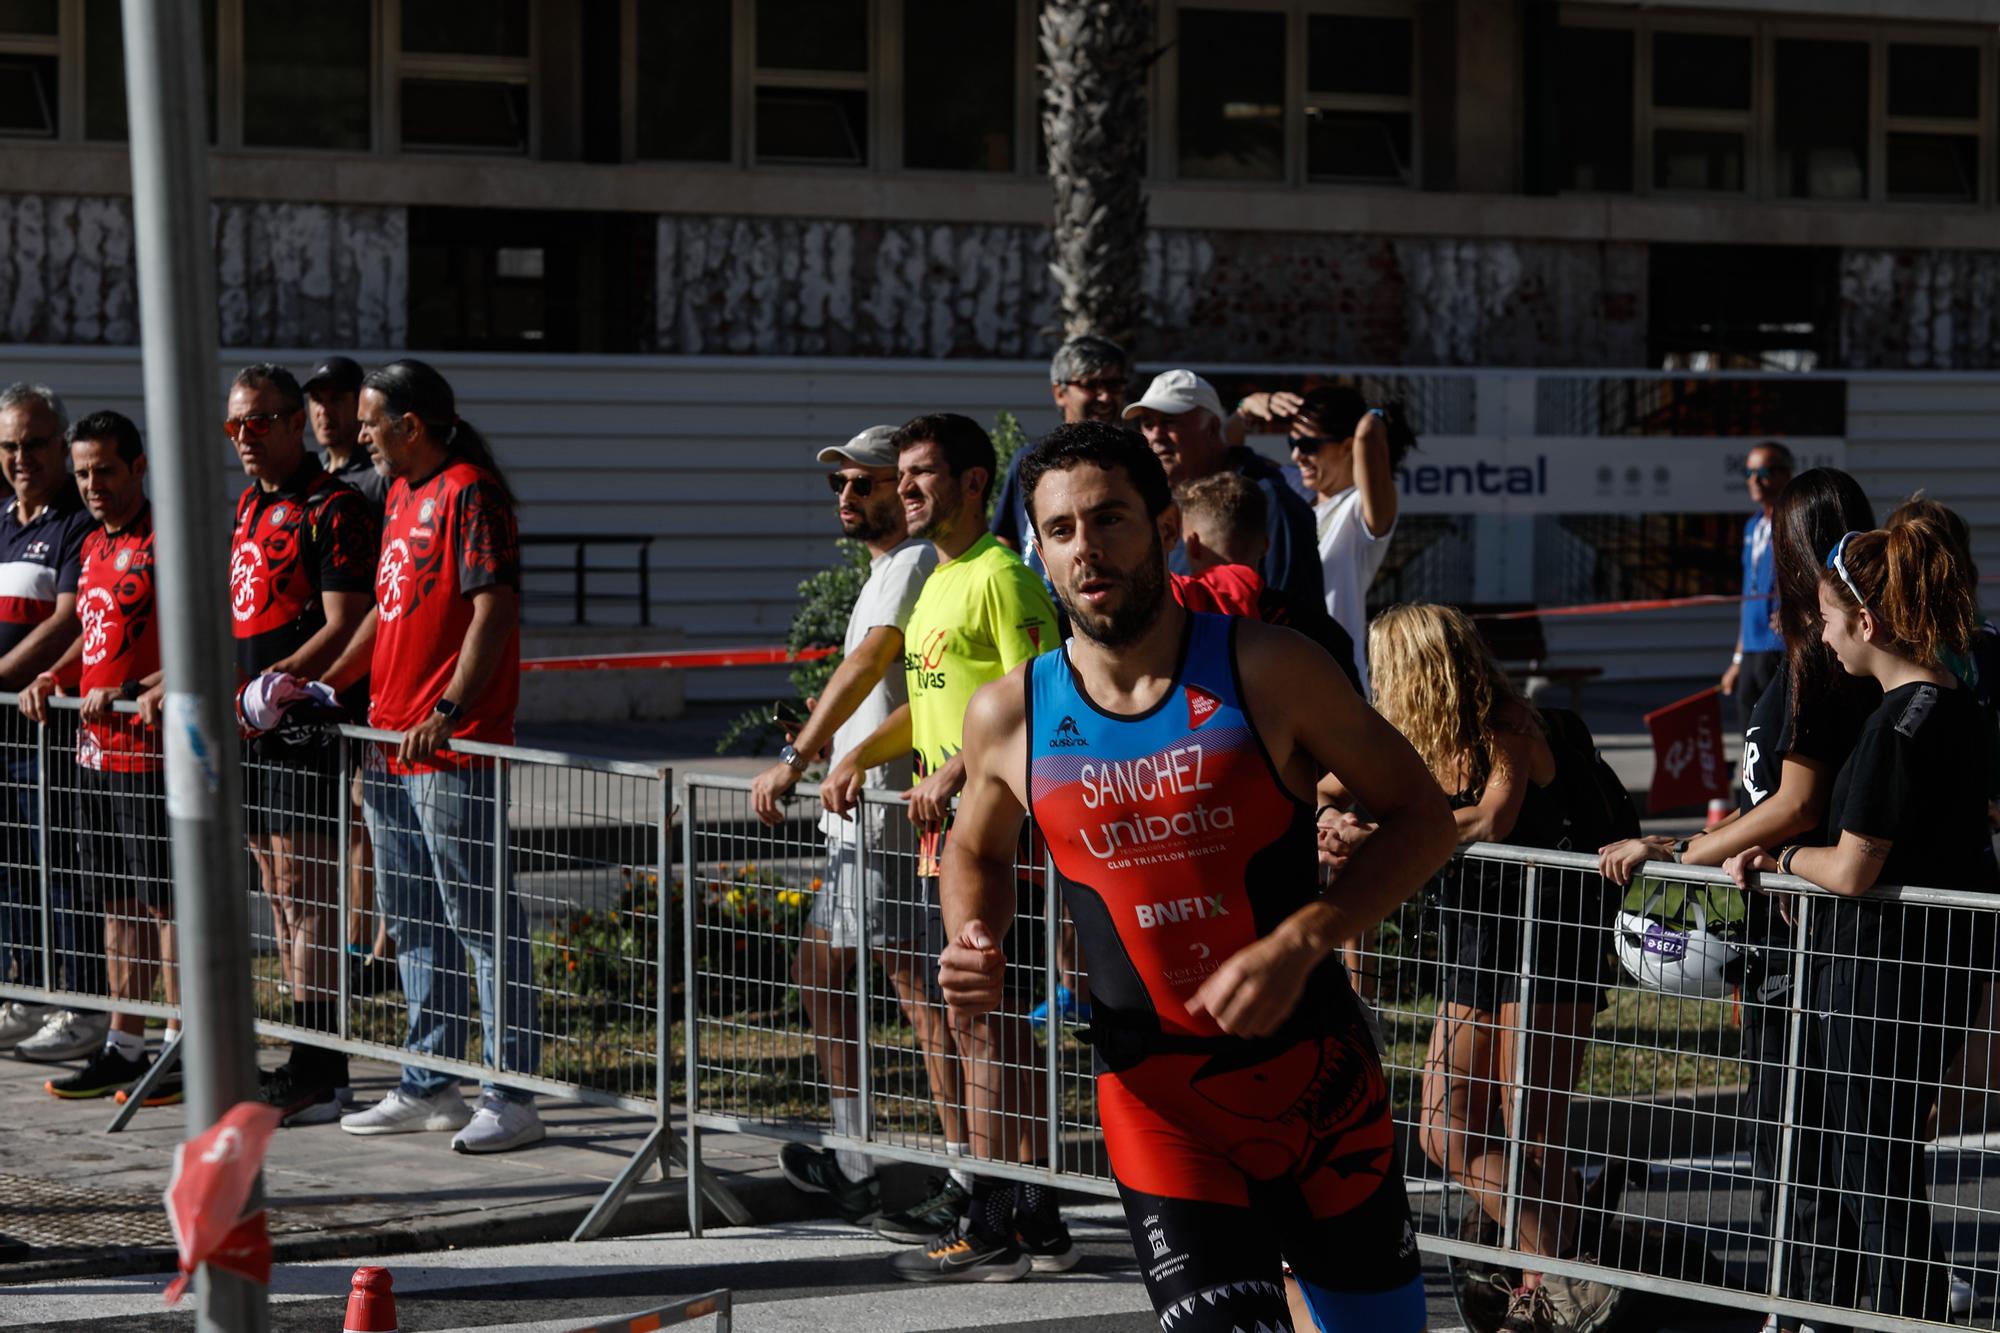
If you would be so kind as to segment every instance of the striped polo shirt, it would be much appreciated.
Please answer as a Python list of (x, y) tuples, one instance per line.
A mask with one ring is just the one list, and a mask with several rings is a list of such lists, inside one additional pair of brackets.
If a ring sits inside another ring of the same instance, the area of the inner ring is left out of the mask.
[(22, 523), (17, 515), (18, 499), (8, 498), (0, 508), (0, 656), (12, 651), (32, 629), (53, 614), (59, 594), (77, 592), (83, 539), (94, 525), (88, 513), (72, 495), (51, 500), (30, 522)]

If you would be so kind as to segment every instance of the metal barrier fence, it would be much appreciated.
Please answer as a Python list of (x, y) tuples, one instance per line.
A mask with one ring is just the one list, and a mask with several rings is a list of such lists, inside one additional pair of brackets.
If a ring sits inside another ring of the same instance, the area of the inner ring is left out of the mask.
[[(394, 772), (395, 734), (347, 726), (273, 733), (244, 744), (244, 827), (253, 937), (253, 997), (258, 1035), (402, 1064), (408, 1084), (426, 1090), (472, 1079), (511, 1095), (537, 1094), (654, 1115), (655, 1129), (578, 1231), (594, 1236), (660, 1154), (684, 1157), (671, 1124), (670, 1010), (673, 912), (671, 773), (653, 765), (464, 742), (437, 772)], [(174, 888), (157, 739), (121, 700), (112, 719), (82, 723), (77, 699), (55, 698), (43, 726), (22, 717), (15, 694), (0, 699), (0, 998), (177, 1020), (170, 946)], [(109, 1128), (119, 1130), (173, 1067), (178, 1048), (168, 1042)], [(708, 1196), (733, 1219), (748, 1220), (729, 1192), (708, 1181)]]
[[(1449, 1261), (1461, 1309), (1474, 1329), (1497, 1327), (1523, 1266), (1645, 1292), (1772, 1310), (1818, 1323), (1889, 1329), (1931, 1327), (1951, 1316), (1996, 1326), (2000, 1201), (1987, 1188), (1989, 1091), (2000, 1051), (1992, 1010), (1996, 897), (1919, 889), (1881, 889), (1862, 901), (1838, 899), (1792, 877), (1766, 876), (1767, 894), (1742, 895), (1720, 871), (1654, 863), (1625, 891), (1606, 884), (1587, 855), (1475, 844), (1364, 941), (1349, 965), (1375, 1017), (1420, 1244)], [(943, 1017), (930, 986), (938, 942), (924, 935), (930, 904), (901, 802), (871, 798), (866, 817), (821, 828), (816, 790), (801, 786), (776, 829), (755, 819), (746, 781), (690, 775), (683, 786), (686, 1091), (696, 1181), (703, 1127), (826, 1144), (946, 1168), (949, 1142), (974, 1138), (982, 1171), (1112, 1196), (1086, 1047), (1062, 1021), (1033, 1025), (1029, 1013), (1061, 984), (1087, 991), (1086, 961), (1067, 943), (1060, 902), (1043, 902), (1041, 853), (1029, 842), (1017, 865), (1026, 888), (1007, 956), (1017, 983), (988, 1039), (999, 1055), (979, 1077), (999, 1133), (958, 1128), (933, 1092)], [(871, 961), (854, 965), (865, 930)]]

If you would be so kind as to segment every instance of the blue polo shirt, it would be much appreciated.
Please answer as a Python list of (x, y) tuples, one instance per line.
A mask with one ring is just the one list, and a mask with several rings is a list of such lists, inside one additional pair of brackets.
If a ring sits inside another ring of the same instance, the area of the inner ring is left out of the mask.
[(50, 501), (32, 521), (23, 524), (17, 516), (18, 499), (8, 498), (0, 508), (0, 656), (11, 651), (38, 625), (53, 615), (58, 595), (77, 592), (81, 563), (81, 543), (95, 524), (78, 500), (67, 496)]
[(1745, 598), (1740, 609), (1740, 631), (1742, 650), (1746, 652), (1782, 652), (1784, 642), (1770, 622), (1778, 608), (1771, 527), (1768, 517), (1760, 509), (1751, 514), (1745, 525), (1742, 552), (1742, 588)]

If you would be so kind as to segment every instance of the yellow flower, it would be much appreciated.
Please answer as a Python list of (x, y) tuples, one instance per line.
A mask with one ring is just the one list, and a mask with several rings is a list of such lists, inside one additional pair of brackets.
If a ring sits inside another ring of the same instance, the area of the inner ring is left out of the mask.
[(730, 889), (724, 895), (723, 900), (729, 907), (737, 907), (742, 901), (742, 895), (740, 891), (735, 889)]

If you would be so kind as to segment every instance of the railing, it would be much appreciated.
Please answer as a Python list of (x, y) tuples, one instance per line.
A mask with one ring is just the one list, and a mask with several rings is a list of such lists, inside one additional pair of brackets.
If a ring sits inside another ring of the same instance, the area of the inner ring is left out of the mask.
[[(1601, 880), (1593, 856), (1476, 844), (1367, 937), (1354, 978), (1374, 1010), (1412, 1210), (1423, 1248), (1446, 1257), (1470, 1326), (1496, 1328), (1507, 1299), (1487, 1279), (1528, 1270), (1591, 1278), (1616, 1286), (1883, 1330), (1937, 1326), (1961, 1274), (1971, 1279), (1978, 1325), (1993, 1328), (2000, 1204), (1984, 1186), (1987, 1074), (1999, 1045), (1987, 1004), (1997, 897), (1916, 889), (1881, 889), (1857, 905), (1780, 875), (1765, 884), (1791, 898), (1743, 897), (1720, 872), (1656, 863), (1623, 893)], [(719, 1129), (854, 1148), (875, 1157), (949, 1165), (926, 1066), (942, 1011), (927, 986), (936, 955), (901, 802), (872, 803), (842, 841), (873, 886), (868, 967), (852, 965), (865, 920), (841, 911), (812, 789), (803, 788), (776, 829), (754, 818), (745, 781), (694, 775), (683, 786), (686, 1081), (690, 1131)], [(1015, 1144), (1017, 1127), (1051, 1146), (1041, 1167), (1013, 1150), (978, 1170), (1108, 1196), (1115, 1193), (1098, 1123), (1088, 1048), (1067, 1025), (1033, 1026), (1028, 1014), (1062, 982), (1087, 988), (1087, 961), (1065, 946), (1060, 902), (1039, 903), (1030, 888), (1008, 952), (1015, 985), (994, 1024), (992, 1143)], [(1678, 937), (1636, 923), (1692, 917), (1699, 908), (1725, 959), (1705, 988), (1664, 989)], [(1855, 913), (1873, 913), (1910, 945), (1905, 959), (1842, 942)], [(833, 1095), (859, 1096), (863, 1119), (835, 1133)], [(1040, 852), (1027, 843), (1017, 868), (1024, 883), (1043, 878)], [(1649, 988), (1620, 966), (1620, 953), (1659, 975)], [(800, 943), (817, 922), (838, 948)]]
[[(673, 1154), (670, 1029), (662, 1019), (672, 987), (671, 773), (659, 766), (460, 741), (450, 768), (411, 777), (389, 771), (396, 734), (344, 726), (277, 733), (246, 744), (242, 769), (247, 878), (252, 899), (252, 993), (258, 1034), (402, 1064), (406, 1077), (450, 1086), (460, 1080), (655, 1116), (656, 1129), (578, 1233), (594, 1234), (661, 1151)], [(164, 969), (155, 922), (173, 922), (175, 891), (158, 741), (121, 700), (108, 750), (103, 728), (79, 728), (78, 700), (55, 697), (45, 726), (26, 721), (13, 694), (0, 694), (0, 793), (8, 836), (0, 848), (0, 998), (172, 1018), (171, 969)], [(170, 1043), (110, 1127), (121, 1129), (179, 1053)], [(365, 961), (379, 935), (393, 946), (394, 965)], [(108, 770), (79, 762), (79, 745), (94, 756), (111, 755)], [(711, 1192), (726, 1214), (743, 1219), (733, 1199)], [(113, 1001), (110, 982), (130, 977)]]
[[(590, 624), (589, 612), (593, 603), (635, 606), (639, 626), (651, 626), (651, 582), (650, 549), (655, 537), (641, 534), (569, 533), (522, 534), (519, 539), (521, 547), (572, 547), (572, 559), (563, 563), (527, 564), (523, 567), (524, 588), (534, 576), (563, 576), (572, 584), (566, 593), (528, 587), (524, 598), (531, 604), (560, 604), (567, 599), (571, 608), (571, 624)], [(635, 548), (634, 564), (627, 565), (592, 564), (590, 560), (591, 548), (605, 546)], [(594, 590), (591, 585), (592, 575), (613, 577), (621, 582), (630, 577), (636, 581), (635, 590), (606, 591), (601, 584)]]

